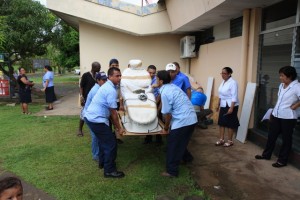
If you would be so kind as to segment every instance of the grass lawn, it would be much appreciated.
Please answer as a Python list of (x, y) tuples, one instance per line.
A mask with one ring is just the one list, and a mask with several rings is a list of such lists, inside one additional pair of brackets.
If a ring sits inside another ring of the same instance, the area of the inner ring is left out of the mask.
[[(103, 170), (98, 169), (97, 163), (92, 160), (90, 144), (90, 136), (87, 127), (84, 126), (85, 137), (76, 137), (78, 125), (78, 116), (71, 117), (57, 116), (48, 116), (47, 118), (34, 116), (35, 113), (44, 108), (42, 104), (30, 104), (30, 109), (33, 115), (22, 115), (18, 104), (14, 107), (5, 106), (5, 102), (0, 105), (0, 120), (1, 124), (0, 139), (0, 163), (2, 168), (16, 174), (26, 181), (41, 189), (60, 200), (71, 200), (128, 199), (132, 200), (149, 199), (155, 199), (160, 196), (167, 196), (176, 199), (184, 199), (184, 197), (193, 195), (200, 196), (204, 196), (203, 192), (197, 188), (195, 182), (190, 176), (188, 168), (184, 166), (180, 166), (180, 174), (178, 178), (170, 178), (162, 177), (158, 174), (165, 170), (165, 146), (146, 145), (142, 145), (143, 137), (134, 137), (130, 136), (124, 137), (124, 144), (118, 146), (118, 150), (117, 165), (118, 169), (124, 171), (126, 175), (124, 179), (107, 179), (103, 177)], [(58, 77), (55, 82), (60, 82)]]

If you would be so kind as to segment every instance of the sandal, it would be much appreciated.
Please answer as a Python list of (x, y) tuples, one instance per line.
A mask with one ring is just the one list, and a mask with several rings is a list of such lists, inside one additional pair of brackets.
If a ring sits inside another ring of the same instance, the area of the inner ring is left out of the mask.
[(229, 147), (233, 145), (234, 144), (233, 141), (229, 140), (225, 143), (224, 144), (223, 146), (225, 147)]
[(220, 146), (224, 144), (225, 141), (222, 139), (221, 139), (215, 143), (216, 146)]

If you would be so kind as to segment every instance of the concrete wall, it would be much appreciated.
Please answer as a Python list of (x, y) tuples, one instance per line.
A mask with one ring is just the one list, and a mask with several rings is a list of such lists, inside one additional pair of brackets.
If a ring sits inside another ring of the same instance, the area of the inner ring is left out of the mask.
[[(213, 43), (208, 44), (200, 46), (199, 57), (196, 59), (191, 59), (191, 74), (196, 81), (206, 89), (207, 85), (207, 80), (209, 76), (214, 77), (214, 81), (211, 102), (210, 107), (215, 110), (218, 97), (218, 89), (223, 79), (220, 74), (223, 67), (228, 66), (232, 68), (233, 72), (232, 77), (237, 81), (239, 85), (244, 82), (242, 74), (246, 72), (241, 68), (242, 48), (242, 37), (238, 37), (230, 39), (217, 41)], [(243, 102), (244, 88), (239, 87), (239, 98), (241, 104)], [(217, 113), (214, 114), (214, 120), (217, 116)]]
[[(80, 64), (82, 73), (90, 70), (92, 61), (98, 61), (101, 63), (103, 71), (107, 71), (110, 58), (117, 58), (120, 63), (120, 67), (122, 70), (126, 68), (130, 59), (141, 59), (143, 62), (143, 66), (147, 66), (153, 64), (159, 69), (164, 69), (167, 63), (175, 61), (179, 62), (183, 66), (185, 65), (184, 60), (180, 60), (180, 51), (179, 42), (182, 35), (176, 35), (172, 34), (149, 36), (135, 36), (109, 29), (86, 23), (82, 22), (80, 24)], [(186, 71), (184, 67), (182, 71)]]
[(196, 18), (200, 16), (224, 2), (226, 0), (166, 0), (166, 4), (169, 16), (172, 26), (172, 30), (175, 30)]

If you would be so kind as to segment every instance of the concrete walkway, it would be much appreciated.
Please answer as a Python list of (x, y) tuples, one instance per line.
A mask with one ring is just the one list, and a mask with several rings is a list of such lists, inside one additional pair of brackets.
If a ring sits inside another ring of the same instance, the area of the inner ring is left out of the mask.
[(276, 168), (272, 167), (272, 163), (276, 162), (276, 158), (274, 155), (271, 160), (256, 160), (254, 156), (261, 153), (263, 149), (250, 142), (243, 144), (236, 140), (232, 147), (215, 146), (214, 144), (218, 138), (218, 125), (211, 125), (207, 130), (197, 129), (194, 134), (189, 148), (195, 157), (194, 163), (190, 166), (192, 174), (201, 188), (214, 200), (225, 200), (229, 199), (240, 200), (283, 200), (300, 199), (300, 170), (290, 165), (282, 168)]

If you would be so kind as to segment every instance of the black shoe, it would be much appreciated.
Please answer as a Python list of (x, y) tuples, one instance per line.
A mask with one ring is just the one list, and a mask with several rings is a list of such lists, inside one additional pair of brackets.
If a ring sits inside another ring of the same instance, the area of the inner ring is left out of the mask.
[(260, 160), (264, 159), (265, 160), (270, 160), (270, 158), (266, 158), (266, 157), (260, 155), (256, 155), (255, 158)]
[(116, 171), (114, 172), (108, 173), (104, 173), (104, 177), (107, 178), (122, 178), (126, 175), (122, 172), (120, 171)]
[(271, 165), (276, 168), (280, 168), (286, 166), (286, 164), (282, 164), (278, 162), (274, 163)]
[(119, 144), (123, 144), (124, 143), (121, 139), (117, 139), (117, 143)]

